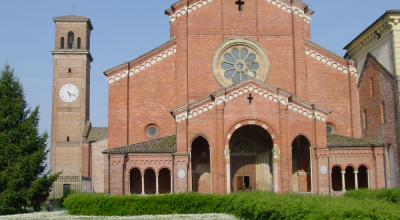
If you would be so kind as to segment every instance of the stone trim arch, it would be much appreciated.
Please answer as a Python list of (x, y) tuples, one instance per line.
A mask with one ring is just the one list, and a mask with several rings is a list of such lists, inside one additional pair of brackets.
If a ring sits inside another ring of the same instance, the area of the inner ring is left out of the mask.
[(137, 169), (139, 170), (141, 174), (144, 172), (140, 167), (136, 166), (132, 166), (126, 170), (128, 175), (130, 174), (131, 170), (136, 168)]
[(355, 165), (351, 164), (346, 164), (345, 169), (348, 167), (353, 167), (354, 170), (357, 170)]
[(190, 145), (188, 146), (192, 146), (193, 143), (195, 139), (199, 137), (203, 137), (209, 144), (210, 147), (210, 141), (211, 139), (209, 135), (204, 132), (199, 132), (197, 133), (191, 137), (190, 141)]
[(309, 137), (309, 136), (303, 133), (299, 133), (297, 134), (292, 138), (290, 143), (294, 143), (293, 142), (297, 137), (301, 135), (305, 137), (309, 142), (310, 143), (310, 147), (314, 146), (313, 143)]
[(225, 151), (228, 150), (229, 150), (229, 142), (232, 135), (236, 130), (243, 126), (248, 125), (256, 125), (263, 128), (264, 129), (271, 135), (271, 138), (273, 142), (273, 149), (278, 148), (278, 137), (276, 133), (272, 127), (266, 123), (258, 119), (244, 119), (240, 120), (239, 118), (239, 120), (231, 124), (233, 124), (234, 125), (230, 125), (230, 128), (225, 136)]
[(155, 170), (157, 175), (158, 173), (159, 175), (160, 170), (164, 169), (168, 169), (172, 174), (172, 169), (171, 168), (166, 166), (163, 166), (161, 167), (157, 170)]
[(332, 169), (337, 166), (338, 167), (342, 168), (341, 169), (342, 172), (344, 170), (342, 165), (340, 164), (333, 164), (332, 166), (331, 164), (330, 170), (332, 173)]
[(359, 164), (357, 167), (357, 171), (361, 166), (365, 166), (369, 172), (371, 169), (370, 168), (367, 164), (363, 163)]

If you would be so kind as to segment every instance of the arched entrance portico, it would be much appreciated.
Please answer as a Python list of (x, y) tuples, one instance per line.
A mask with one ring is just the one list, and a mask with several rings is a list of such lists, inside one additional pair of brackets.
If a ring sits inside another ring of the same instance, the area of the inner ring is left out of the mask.
[(257, 125), (244, 125), (234, 131), (229, 140), (230, 160), (230, 183), (229, 185), (232, 192), (242, 191), (246, 185), (246, 188), (251, 187), (255, 190), (266, 190), (273, 191), (273, 168), (272, 157), (273, 143), (272, 136), (264, 128)]

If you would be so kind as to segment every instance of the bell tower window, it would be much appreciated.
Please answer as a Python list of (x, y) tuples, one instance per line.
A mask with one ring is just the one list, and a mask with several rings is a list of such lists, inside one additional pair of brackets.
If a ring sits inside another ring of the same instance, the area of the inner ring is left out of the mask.
[(69, 33), (68, 31), (68, 49), (73, 49), (74, 47), (74, 34), (71, 30)]
[(60, 46), (61, 49), (64, 49), (64, 37), (61, 37)]
[(77, 39), (77, 49), (81, 49), (81, 39), (79, 36)]

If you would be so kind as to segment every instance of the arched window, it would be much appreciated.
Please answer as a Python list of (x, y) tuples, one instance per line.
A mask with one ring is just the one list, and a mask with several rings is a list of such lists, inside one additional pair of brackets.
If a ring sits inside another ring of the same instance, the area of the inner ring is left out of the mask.
[(69, 33), (68, 31), (68, 37), (67, 46), (68, 44), (67, 48), (69, 49), (73, 49), (74, 47), (74, 34), (71, 30)]
[(81, 39), (79, 36), (77, 39), (77, 49), (81, 49)]
[(341, 191), (343, 190), (342, 181), (342, 176), (341, 171), (342, 171), (341, 167), (337, 166), (334, 166), (332, 169), (331, 175), (332, 189), (334, 191)]
[(381, 102), (381, 107), (380, 105), (381, 109), (381, 120), (382, 124), (385, 124), (386, 120), (385, 115), (385, 109), (384, 102)]
[(60, 46), (61, 49), (64, 49), (64, 37), (61, 37)]

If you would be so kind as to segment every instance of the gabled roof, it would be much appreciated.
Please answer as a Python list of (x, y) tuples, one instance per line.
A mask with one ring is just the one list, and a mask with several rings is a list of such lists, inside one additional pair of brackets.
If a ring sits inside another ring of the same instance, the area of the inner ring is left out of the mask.
[[(359, 90), (361, 85), (366, 71), (369, 63), (372, 62), (374, 62), (379, 65), (378, 66), (384, 70), (384, 73), (392, 79), (394, 80), (394, 77), (389, 70), (388, 70), (379, 62), (375, 56), (373, 56), (369, 51), (364, 62), (363, 68), (360, 74), (360, 76), (358, 80), (357, 85), (357, 86)], [(379, 72), (380, 74), (380, 71)]]
[(70, 15), (55, 17), (53, 18), (54, 22), (59, 21), (85, 21), (87, 22), (90, 29), (91, 30), (93, 30), (93, 27), (91, 22), (89, 18), (73, 14), (74, 15)]
[(107, 70), (103, 72), (106, 77), (107, 75), (109, 84), (119, 80), (125, 77), (129, 74), (131, 76), (164, 59), (176, 52), (176, 37), (172, 37), (169, 41), (142, 55), (133, 60), (126, 62)]
[[(266, 0), (266, 1), (283, 10), (288, 13), (293, 13), (299, 17), (303, 18), (304, 22), (310, 23), (311, 19), (310, 17), (314, 12), (313, 10), (308, 8), (308, 4), (307, 4), (300, 0)], [(169, 15), (170, 19), (169, 19), (171, 23), (175, 21), (179, 17), (187, 13), (190, 13), (204, 6), (205, 5), (210, 3), (216, 0), (181, 0), (171, 5), (171, 7), (165, 10), (165, 14)]]
[(276, 103), (280, 103), (288, 106), (288, 109), (299, 113), (308, 118), (315, 118), (318, 120), (326, 121), (327, 117), (327, 114), (331, 113), (332, 111), (319, 105), (309, 103), (296, 97), (291, 93), (279, 88), (274, 87), (266, 83), (251, 77), (249, 77), (230, 86), (218, 90), (202, 98), (187, 105), (181, 106), (172, 110), (171, 113), (175, 118), (176, 122), (180, 122), (197, 116), (225, 102), (227, 102), (248, 93), (252, 93), (253, 95), (257, 95)]
[(167, 136), (143, 142), (133, 144), (125, 146), (114, 148), (103, 151), (104, 154), (116, 154), (137, 153), (172, 153), (176, 152), (176, 135), (170, 135), (172, 136)]
[(363, 147), (380, 146), (384, 146), (384, 144), (378, 141), (374, 141), (362, 139), (360, 139), (352, 137), (343, 136), (334, 134), (329, 134), (328, 132), (327, 136), (328, 148), (343, 147)]

